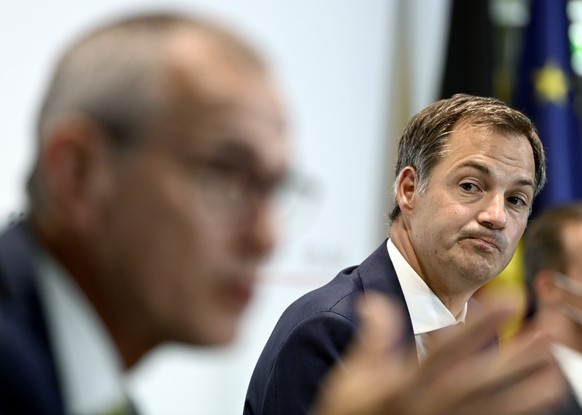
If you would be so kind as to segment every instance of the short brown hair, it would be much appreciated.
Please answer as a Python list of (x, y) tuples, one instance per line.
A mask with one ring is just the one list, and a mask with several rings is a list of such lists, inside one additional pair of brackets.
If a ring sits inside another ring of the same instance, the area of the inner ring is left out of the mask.
[[(546, 182), (546, 161), (543, 146), (535, 127), (528, 117), (499, 100), (494, 98), (473, 96), (465, 94), (456, 94), (450, 98), (438, 101), (428, 106), (413, 117), (408, 124), (401, 137), (398, 148), (398, 156), (395, 173), (397, 183), (400, 172), (407, 166), (416, 168), (421, 192), (428, 184), (431, 172), (437, 162), (445, 156), (448, 139), (455, 127), (463, 123), (473, 126), (489, 127), (498, 131), (509, 134), (526, 136), (533, 150), (535, 169), (535, 189), (534, 196), (538, 194)], [(390, 215), (390, 220), (394, 221), (400, 214), (400, 208), (395, 200), (393, 209)]]

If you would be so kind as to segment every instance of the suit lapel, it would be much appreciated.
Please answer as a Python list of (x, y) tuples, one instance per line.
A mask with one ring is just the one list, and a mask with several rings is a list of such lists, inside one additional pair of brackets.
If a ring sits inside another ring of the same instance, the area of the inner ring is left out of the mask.
[(409, 312), (400, 283), (387, 250), (386, 239), (360, 266), (358, 270), (365, 296), (369, 292), (378, 292), (389, 297), (395, 304), (401, 307), (403, 318), (403, 338), (402, 340), (404, 344), (414, 344), (414, 334)]
[(13, 409), (26, 413), (63, 413), (63, 405), (44, 314), (35, 282), (34, 253), (36, 241), (26, 223), (19, 223), (0, 236), (0, 357), (0, 388), (6, 396), (0, 400), (0, 412)]

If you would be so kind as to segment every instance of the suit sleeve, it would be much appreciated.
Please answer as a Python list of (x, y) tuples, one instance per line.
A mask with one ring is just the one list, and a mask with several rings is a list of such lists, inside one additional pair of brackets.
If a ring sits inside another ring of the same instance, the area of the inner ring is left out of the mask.
[(294, 415), (307, 414), (328, 371), (340, 358), (346, 347), (350, 342), (356, 329), (353, 323), (341, 315), (331, 312), (321, 312), (300, 323), (289, 335), (282, 345), (277, 355), (268, 379), (266, 388), (262, 414), (283, 415)]

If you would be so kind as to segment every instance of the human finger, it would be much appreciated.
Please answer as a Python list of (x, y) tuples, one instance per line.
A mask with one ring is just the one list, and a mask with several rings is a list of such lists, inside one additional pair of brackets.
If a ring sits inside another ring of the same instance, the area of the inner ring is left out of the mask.
[(344, 355), (343, 363), (338, 363), (331, 371), (325, 383), (314, 409), (317, 415), (380, 415), (384, 413), (385, 402), (394, 392), (395, 386), (392, 382), (397, 379), (402, 367), (402, 358), (398, 346), (401, 333), (401, 317), (399, 309), (392, 304), (386, 298), (379, 294), (371, 293), (358, 301), (358, 310), (360, 317), (360, 331)]

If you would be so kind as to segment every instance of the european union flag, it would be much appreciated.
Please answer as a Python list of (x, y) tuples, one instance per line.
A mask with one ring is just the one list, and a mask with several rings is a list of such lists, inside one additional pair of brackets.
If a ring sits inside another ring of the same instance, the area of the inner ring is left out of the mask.
[(534, 204), (534, 214), (549, 206), (582, 198), (582, 141), (578, 117), (574, 108), (573, 73), (571, 68), (568, 29), (569, 24), (566, 12), (567, 0), (530, 0), (530, 21), (524, 32), (522, 56), (517, 77), (517, 93), (515, 99), (515, 106), (524, 112), (534, 121), (546, 149), (548, 161), (548, 183)]

